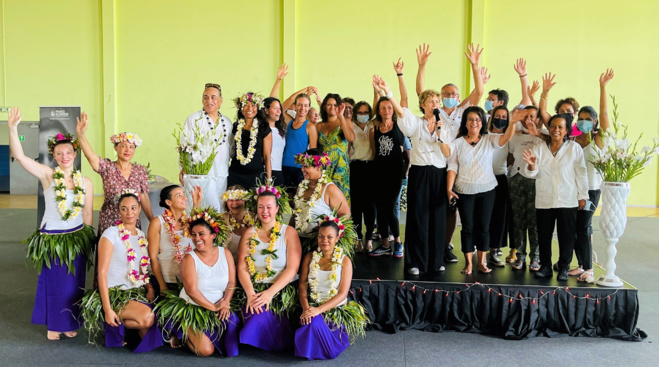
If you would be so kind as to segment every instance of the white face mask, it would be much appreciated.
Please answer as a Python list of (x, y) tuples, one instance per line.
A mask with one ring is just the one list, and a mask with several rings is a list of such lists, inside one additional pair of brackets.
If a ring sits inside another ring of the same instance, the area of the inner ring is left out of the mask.
[(367, 115), (357, 115), (356, 118), (360, 123), (367, 123), (369, 120), (369, 116)]
[(292, 110), (288, 110), (285, 112), (293, 118), (297, 117), (296, 116), (296, 111), (291, 109)]

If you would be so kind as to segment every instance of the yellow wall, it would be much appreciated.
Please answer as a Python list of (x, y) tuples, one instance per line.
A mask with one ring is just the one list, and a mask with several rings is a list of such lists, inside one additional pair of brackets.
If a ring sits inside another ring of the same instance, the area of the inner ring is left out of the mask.
[[(223, 113), (235, 119), (231, 98), (249, 89), (269, 93), (278, 64), (284, 60), (292, 66), (282, 88), (283, 97), (305, 86), (314, 85), (323, 93), (334, 92), (360, 100), (372, 101), (371, 75), (380, 73), (396, 91), (396, 79), (390, 63), (401, 56), (406, 64), (405, 77), (414, 111), (417, 101), (414, 91), (416, 64), (415, 48), (421, 43), (430, 42), (433, 53), (427, 69), (426, 87), (438, 89), (447, 82), (457, 83), (464, 98), (472, 86), (468, 65), (463, 54), (468, 41), (482, 42), (485, 48), (483, 63), (493, 75), (486, 88), (507, 88), (514, 104), (520, 99), (519, 80), (512, 67), (516, 57), (527, 58), (530, 79), (538, 79), (546, 71), (557, 73), (557, 83), (549, 97), (550, 106), (560, 97), (571, 95), (583, 105), (596, 105), (598, 96), (597, 78), (606, 67), (613, 67), (617, 73), (608, 90), (620, 101), (621, 120), (629, 124), (631, 135), (659, 136), (659, 117), (649, 97), (659, 80), (651, 65), (659, 56), (659, 43), (653, 35), (659, 33), (659, 25), (651, 15), (659, 13), (659, 6), (650, 0), (622, 3), (614, 1), (417, 0), (408, 2), (388, 0), (255, 0), (247, 6), (240, 0), (201, 0), (189, 2), (170, 0), (1, 0), (0, 104), (22, 107), (26, 121), (38, 119), (38, 105), (81, 105), (90, 115), (89, 138), (98, 154), (111, 155), (108, 134), (129, 129), (143, 136), (145, 143), (136, 153), (136, 162), (150, 162), (154, 172), (176, 181), (176, 156), (171, 135), (177, 122), (183, 122), (187, 115), (200, 108), (202, 85), (207, 82), (222, 83), (224, 99)], [(630, 205), (658, 205), (658, 177), (656, 160), (643, 175), (633, 181)], [(83, 170), (94, 178), (97, 194), (100, 190), (100, 180), (84, 162)]]

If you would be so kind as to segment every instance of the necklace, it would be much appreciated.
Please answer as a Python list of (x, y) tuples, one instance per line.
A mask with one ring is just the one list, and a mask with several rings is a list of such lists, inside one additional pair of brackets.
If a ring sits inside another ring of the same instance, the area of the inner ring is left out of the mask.
[[(174, 249), (174, 258), (176, 262), (180, 264), (182, 261), (184, 256), (192, 250), (191, 246), (189, 245), (183, 250), (180, 243), (182, 238), (181, 235), (177, 234), (175, 228), (176, 220), (173, 214), (169, 209), (165, 209), (162, 215), (162, 217), (165, 222), (170, 241)], [(183, 236), (190, 239), (189, 229), (187, 225), (187, 217), (184, 211), (178, 221), (181, 225)]]
[[(221, 140), (219, 144), (220, 145), (221, 145), (226, 142), (226, 138), (227, 136), (225, 122), (224, 122), (222, 114), (218, 111), (218, 122), (220, 122), (221, 120), (222, 126), (222, 133), (220, 138)], [(203, 115), (209, 126), (210, 130), (214, 130), (215, 126), (216, 127), (214, 123), (208, 114), (204, 109), (203, 111)], [(218, 138), (214, 138), (214, 142), (218, 142)]]
[(318, 291), (319, 280), (318, 279), (318, 273), (320, 269), (319, 261), (322, 257), (322, 251), (314, 251), (310, 265), (308, 280), (309, 278), (310, 295), (312, 300), (317, 303), (321, 304), (326, 302), (330, 299), (337, 295), (339, 283), (339, 267), (341, 266), (344, 257), (342, 248), (335, 247), (332, 254), (331, 263), (331, 273), (329, 277), (329, 289), (327, 297), (326, 297)]
[(255, 266), (254, 254), (256, 253), (256, 247), (261, 243), (258, 236), (261, 228), (259, 224), (253, 227), (253, 232), (249, 242), (249, 254), (245, 258), (251, 278), (252, 282), (260, 282), (266, 279), (274, 277), (278, 272), (272, 269), (272, 258), (277, 259), (279, 258), (275, 249), (276, 243), (281, 234), (281, 223), (277, 221), (271, 231), (270, 236), (270, 240), (267, 248), (262, 250), (261, 251), (261, 255), (267, 255), (265, 260), (266, 266), (265, 265), (266, 272), (260, 273), (256, 271)]
[(306, 179), (301, 182), (294, 198), (295, 212), (295, 228), (300, 232), (305, 232), (307, 229), (311, 220), (311, 209), (315, 206), (315, 202), (320, 198), (322, 186), (327, 182), (326, 175), (326, 170), (322, 169), (321, 177), (318, 181), (317, 185), (308, 201), (303, 199), (303, 195), (307, 191), (309, 184), (309, 180)]
[(135, 286), (140, 286), (149, 283), (149, 275), (148, 268), (150, 264), (150, 260), (148, 256), (148, 249), (147, 251), (148, 242), (144, 237), (144, 233), (139, 229), (135, 228), (138, 234), (138, 241), (142, 255), (139, 264), (139, 271), (135, 269), (134, 263), (136, 258), (134, 250), (130, 242), (130, 232), (125, 227), (123, 223), (122, 223), (117, 226), (119, 231), (119, 235), (125, 246), (126, 250), (128, 265), (128, 272), (127, 276)]
[[(244, 227), (252, 226), (254, 225), (254, 221), (249, 212), (250, 211), (245, 211), (245, 214), (240, 222), (235, 219), (231, 212), (228, 212), (228, 217), (229, 221), (228, 230), (227, 232), (230, 233), (237, 229), (240, 229)], [(224, 247), (228, 247), (231, 241), (231, 237), (230, 235), (226, 237)]]
[(549, 142), (548, 147), (553, 157), (556, 157), (557, 153), (559, 152), (563, 145), (564, 145), (565, 141), (564, 140), (555, 152), (554, 152), (551, 147), (550, 143)]
[(258, 120), (254, 118), (250, 132), (250, 140), (248, 146), (247, 153), (247, 157), (243, 156), (242, 134), (244, 127), (246, 123), (244, 119), (241, 119), (238, 124), (237, 131), (235, 136), (236, 144), (236, 157), (242, 165), (246, 165), (251, 162), (253, 158), (256, 151), (255, 146), (257, 141), (258, 125)]
[(62, 169), (58, 166), (54, 171), (53, 176), (55, 184), (54, 188), (55, 194), (55, 200), (57, 203), (57, 209), (63, 221), (66, 221), (74, 218), (80, 214), (81, 210), (84, 206), (84, 198), (85, 192), (84, 183), (84, 179), (79, 170), (74, 170), (71, 175), (74, 186), (74, 200), (70, 209), (66, 205), (66, 194), (65, 175)]

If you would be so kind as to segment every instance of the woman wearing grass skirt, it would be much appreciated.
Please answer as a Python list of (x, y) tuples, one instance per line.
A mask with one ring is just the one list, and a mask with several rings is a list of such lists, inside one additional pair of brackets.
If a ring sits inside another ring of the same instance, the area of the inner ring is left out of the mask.
[(348, 302), (347, 298), (352, 278), (352, 263), (348, 255), (352, 250), (357, 235), (350, 224), (344, 224), (345, 217), (340, 219), (333, 216), (326, 216), (319, 225), (317, 233), (318, 249), (306, 255), (303, 261), (299, 289), (299, 297), (303, 310), (300, 320), (302, 326), (295, 333), (295, 355), (310, 359), (333, 359), (343, 352), (357, 336), (364, 336), (364, 327), (369, 322), (363, 307), (354, 301)]
[(135, 352), (145, 352), (150, 351), (162, 345), (161, 331), (155, 322), (155, 315), (148, 304), (147, 297), (153, 298), (153, 289), (149, 283), (149, 271), (150, 259), (148, 255), (148, 243), (142, 231), (135, 226), (141, 209), (137, 193), (130, 190), (124, 190), (118, 200), (120, 223), (105, 230), (98, 245), (98, 289), (88, 291), (81, 303), (81, 307), (86, 329), (88, 330), (90, 341), (94, 341), (102, 327), (105, 331), (105, 347), (120, 347), (126, 345), (125, 339), (126, 329), (132, 329), (137, 331), (141, 340), (133, 350)]
[(92, 207), (93, 191), (91, 181), (74, 168), (74, 161), (76, 156), (77, 142), (70, 134), (59, 133), (48, 141), (49, 151), (57, 163), (56, 169), (35, 162), (32, 158), (25, 156), (19, 138), (17, 127), (22, 117), (18, 108), (14, 107), (10, 110), (8, 118), (9, 138), (12, 155), (26, 171), (39, 179), (44, 189), (45, 209), (40, 228), (25, 241), (28, 245), (27, 259), (32, 261), (40, 271), (31, 323), (46, 325), (48, 340), (59, 340), (61, 332), (68, 337), (74, 337), (81, 324), (78, 320), (79, 310), (76, 304), (82, 296), (85, 283), (86, 265), (92, 266), (92, 245), (95, 237), (91, 226), (93, 219)]
[(233, 185), (223, 194), (221, 198), (224, 203), (225, 212), (221, 216), (229, 229), (226, 239), (223, 244), (224, 247), (229, 249), (236, 264), (238, 260), (238, 252), (242, 235), (254, 222), (253, 215), (246, 207), (246, 199), (249, 192), (239, 185)]
[(293, 282), (299, 278), (297, 274), (301, 257), (301, 247), (297, 233), (294, 228), (281, 223), (281, 214), (290, 210), (289, 204), (283, 189), (266, 185), (262, 185), (250, 192), (256, 207), (257, 219), (254, 226), (246, 230), (242, 237), (239, 251), (238, 276), (246, 297), (243, 303), (243, 317), (244, 325), (240, 333), (240, 342), (268, 351), (277, 351), (292, 348), (294, 333), (290, 318), (296, 307), (297, 285)]
[(156, 307), (159, 322), (170, 334), (172, 347), (181, 347), (181, 342), (185, 342), (189, 349), (198, 355), (203, 357), (212, 355), (216, 349), (221, 355), (229, 357), (238, 355), (238, 330), (240, 321), (237, 315), (230, 309), (236, 283), (235, 267), (230, 250), (216, 246), (227, 234), (227, 228), (223, 225), (221, 215), (210, 207), (204, 210), (192, 210), (189, 229), (195, 248), (184, 257), (181, 267), (181, 278), (184, 286), (178, 297), (170, 295)]

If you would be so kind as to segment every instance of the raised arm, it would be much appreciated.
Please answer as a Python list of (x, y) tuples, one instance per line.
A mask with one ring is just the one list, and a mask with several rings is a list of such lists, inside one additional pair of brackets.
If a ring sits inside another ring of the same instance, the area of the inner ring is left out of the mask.
[(404, 66), (404, 62), (399, 58), (397, 62), (392, 64), (397, 75), (399, 85), (400, 97), (400, 105), (403, 107), (408, 107), (408, 95), (403, 75)]
[(536, 102), (535, 95), (540, 88), (540, 83), (536, 80), (534, 80), (532, 86), (527, 87), (527, 95), (532, 106), (538, 107), (537, 100)]
[(425, 44), (419, 46), (416, 51), (418, 64), (418, 68), (416, 80), (416, 90), (417, 96), (421, 94), (424, 90), (425, 78), (425, 70), (426, 64), (431, 54), (429, 50), (429, 45)]
[(551, 117), (547, 110), (547, 100), (548, 94), (551, 89), (556, 83), (554, 81), (555, 75), (550, 72), (543, 75), (542, 81), (543, 87), (542, 85), (543, 91), (542, 89), (541, 97), (539, 103), (539, 109), (541, 117), (543, 121), (543, 124), (547, 125)]
[(293, 105), (296, 96), (302, 93), (307, 93), (310, 87), (306, 87), (294, 93), (284, 101), (282, 103), (282, 112), (284, 113)]
[(463, 105), (467, 103), (467, 100), (471, 105), (475, 106), (479, 104), (481, 98), (484, 93), (484, 84), (481, 75), (481, 71), (479, 67), (480, 58), (483, 51), (480, 45), (470, 44), (472, 45), (468, 45), (468, 50), (465, 54), (471, 65), (472, 71), (472, 75), (474, 80), (475, 88), (470, 94), (469, 97), (460, 104)]
[(403, 117), (405, 113), (403, 108), (395, 98), (388, 85), (382, 78), (377, 75), (373, 75), (373, 83), (377, 86), (378, 90), (384, 91), (385, 94), (394, 107), (394, 110), (399, 118)]
[(277, 98), (281, 84), (282, 81), (287, 74), (288, 67), (286, 63), (283, 63), (283, 64), (279, 66), (277, 73), (276, 79), (272, 89), (270, 93), (270, 97), (274, 97)]
[(499, 137), (498, 143), (499, 147), (503, 147), (511, 140), (515, 133), (515, 124), (520, 121), (524, 120), (526, 113), (524, 110), (514, 109), (509, 123), (507, 128), (504, 134)]
[(40, 180), (44, 189), (48, 187), (52, 179), (53, 169), (37, 162), (31, 158), (25, 155), (18, 134), (17, 128), (21, 121), (22, 117), (20, 110), (16, 107), (12, 107), (9, 112), (8, 118), (9, 140), (11, 152), (12, 155), (26, 171)]
[(343, 114), (345, 110), (345, 103), (341, 103), (339, 106), (338, 117), (340, 121), (340, 126), (343, 133), (345, 137), (348, 142), (353, 142), (356, 136), (352, 127), (352, 122), (344, 118)]
[(373, 85), (374, 93), (374, 97), (372, 106), (373, 110), (374, 112), (377, 104), (377, 103), (381, 97), (385, 96), (385, 92), (378, 87), (375, 80), (373, 80), (372, 85)]
[[(599, 81), (600, 85), (600, 103), (599, 107), (600, 111), (599, 119), (600, 127), (603, 132), (607, 131), (610, 125), (608, 113), (608, 97), (606, 91), (606, 86), (610, 80), (614, 77), (614, 69), (607, 69), (600, 77)], [(601, 137), (600, 140), (597, 144), (601, 149)]]
[(532, 102), (529, 96), (529, 80), (527, 75), (526, 62), (525, 58), (518, 58), (514, 66), (514, 69), (517, 73), (520, 79), (522, 94), (521, 100), (519, 104), (526, 106), (531, 104)]
[(86, 137), (85, 133), (87, 129), (88, 125), (88, 117), (86, 112), (82, 112), (81, 118), (77, 118), (77, 122), (76, 131), (78, 138), (79, 143), (81, 147), (83, 153), (87, 159), (91, 166), (96, 173), (100, 168), (100, 160), (99, 156), (95, 154), (90, 145)]

